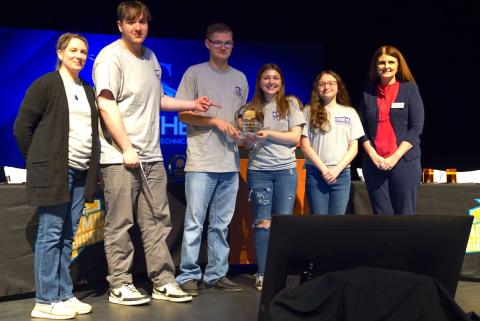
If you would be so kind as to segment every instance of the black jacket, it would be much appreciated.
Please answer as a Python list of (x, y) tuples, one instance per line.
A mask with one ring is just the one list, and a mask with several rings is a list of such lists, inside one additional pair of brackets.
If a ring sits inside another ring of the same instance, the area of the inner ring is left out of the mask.
[[(58, 71), (48, 73), (35, 80), (28, 89), (20, 107), (14, 126), (14, 134), (19, 148), (26, 160), (27, 174), (27, 201), (30, 206), (48, 206), (61, 204), (70, 201), (68, 189), (68, 150), (69, 128), (69, 112), (67, 96), (61, 76)], [(86, 182), (85, 197), (87, 201), (92, 200), (96, 192), (97, 182), (97, 175), (99, 167), (100, 146), (98, 136), (98, 113), (95, 102), (95, 95), (92, 87), (82, 80), (91, 111), (92, 141), (92, 150)]]
[(408, 272), (391, 270), (369, 267), (357, 267), (350, 269), (330, 272), (302, 284), (298, 287), (293, 289), (286, 288), (280, 291), (271, 302), (269, 306), (270, 320), (275, 321), (363, 321), (467, 321), (478, 320), (478, 316), (474, 312), (467, 314), (458, 305), (440, 282), (429, 276)]

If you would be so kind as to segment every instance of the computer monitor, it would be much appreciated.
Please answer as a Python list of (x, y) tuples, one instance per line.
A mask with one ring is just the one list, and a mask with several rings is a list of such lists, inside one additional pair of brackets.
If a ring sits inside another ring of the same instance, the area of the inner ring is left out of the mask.
[(277, 293), (286, 287), (293, 288), (305, 281), (329, 272), (363, 266), (411, 272), (426, 275), (437, 279), (453, 297), (456, 289), (472, 222), (472, 216), (435, 216), (431, 215), (403, 216), (368, 216), (364, 215), (354, 216), (316, 216), (274, 216), (272, 220), (265, 275), (259, 310), (259, 321), (270, 320), (268, 309), (270, 302)]

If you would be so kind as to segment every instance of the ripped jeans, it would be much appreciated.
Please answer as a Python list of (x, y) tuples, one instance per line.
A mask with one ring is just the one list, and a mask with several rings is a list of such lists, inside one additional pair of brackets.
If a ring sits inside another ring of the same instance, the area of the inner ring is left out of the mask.
[(272, 215), (291, 215), (292, 213), (296, 197), (297, 185), (297, 172), (295, 167), (291, 169), (269, 171), (265, 170), (248, 170), (247, 179), (250, 190), (250, 200), (252, 201), (254, 213), (254, 226), (253, 224), (257, 262), (257, 274), (263, 274), (265, 269), (268, 245), (269, 233), (269, 228), (257, 227), (262, 220), (271, 220)]

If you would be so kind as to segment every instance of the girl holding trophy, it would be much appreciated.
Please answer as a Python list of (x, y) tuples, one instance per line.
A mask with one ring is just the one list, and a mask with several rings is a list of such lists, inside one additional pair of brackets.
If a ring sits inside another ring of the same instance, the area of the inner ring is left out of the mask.
[(241, 113), (242, 127), (242, 134), (246, 141), (246, 145), (252, 147), (249, 158), (247, 179), (250, 190), (250, 198), (253, 204), (255, 244), (258, 268), (255, 285), (256, 289), (260, 291), (262, 288), (271, 219), (272, 215), (291, 215), (296, 197), (297, 183), (296, 160), (295, 154), (296, 146), (300, 139), (302, 126), (306, 123), (301, 108), (301, 103), (294, 97), (285, 97), (285, 83), (283, 74), (277, 65), (269, 63), (261, 67), (256, 78), (254, 97), (243, 109)]

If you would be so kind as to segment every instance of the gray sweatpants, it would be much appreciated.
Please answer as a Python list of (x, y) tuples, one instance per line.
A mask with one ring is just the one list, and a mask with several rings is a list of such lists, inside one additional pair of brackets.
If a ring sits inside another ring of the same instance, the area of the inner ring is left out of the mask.
[(170, 214), (166, 189), (167, 176), (162, 162), (143, 163), (144, 171), (156, 201), (154, 201), (142, 179), (140, 168), (128, 169), (122, 164), (104, 165), (101, 169), (103, 180), (106, 212), (104, 234), (104, 246), (109, 269), (108, 281), (113, 289), (132, 282), (131, 268), (133, 263), (134, 249), (130, 236), (129, 230), (134, 224), (138, 224), (144, 249), (148, 276), (156, 288), (174, 281), (175, 268), (166, 241), (167, 237), (171, 229)]

